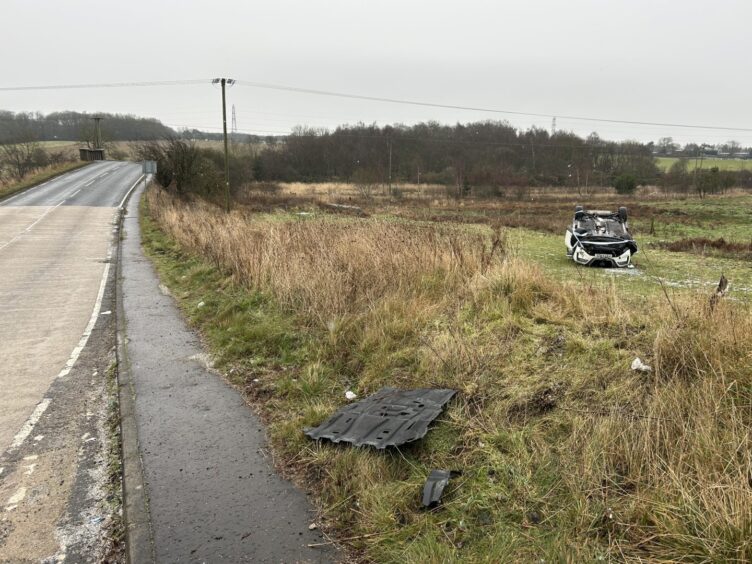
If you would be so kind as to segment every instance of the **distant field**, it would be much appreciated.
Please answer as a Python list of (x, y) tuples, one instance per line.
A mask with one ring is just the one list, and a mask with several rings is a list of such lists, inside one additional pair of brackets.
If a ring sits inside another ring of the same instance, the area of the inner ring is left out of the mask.
[[(752, 160), (738, 159), (707, 158), (701, 159), (687, 158), (689, 170), (693, 170), (701, 164), (701, 168), (706, 169), (716, 167), (720, 170), (730, 170), (735, 171), (747, 169), (752, 169)], [(677, 161), (682, 159), (675, 157), (659, 157), (656, 159), (660, 169), (666, 171)]]
[(68, 147), (77, 146), (79, 142), (73, 141), (58, 140), (54, 141), (41, 141), (40, 145), (46, 149), (59, 149), (64, 147)]

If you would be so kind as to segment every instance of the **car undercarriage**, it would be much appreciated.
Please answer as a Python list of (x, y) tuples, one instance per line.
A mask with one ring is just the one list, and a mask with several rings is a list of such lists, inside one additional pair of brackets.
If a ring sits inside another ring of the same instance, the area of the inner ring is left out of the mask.
[(622, 207), (616, 212), (597, 210), (586, 210), (581, 206), (576, 206), (574, 218), (572, 225), (566, 232), (565, 239), (567, 254), (575, 263), (587, 266), (599, 266), (625, 268), (632, 267), (631, 260), (633, 255), (637, 253), (638, 248), (628, 228), (626, 208)]

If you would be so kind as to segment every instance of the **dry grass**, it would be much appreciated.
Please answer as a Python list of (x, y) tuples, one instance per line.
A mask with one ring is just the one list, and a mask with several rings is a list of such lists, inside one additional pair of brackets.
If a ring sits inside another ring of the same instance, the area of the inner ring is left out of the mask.
[(688, 238), (684, 238), (669, 242), (663, 242), (660, 246), (667, 250), (677, 252), (690, 252), (704, 255), (711, 254), (735, 258), (743, 258), (749, 260), (752, 256), (752, 242), (744, 243), (729, 241), (722, 237), (714, 239), (705, 237), (692, 237)]
[(20, 181), (12, 179), (6, 182), (0, 182), (0, 199), (7, 197), (43, 182), (64, 173), (87, 165), (89, 163), (81, 162), (67, 162), (57, 165), (52, 165), (36, 171), (28, 175)]
[(187, 207), (164, 192), (150, 192), (151, 209), (157, 210), (159, 220), (182, 245), (199, 253), (231, 272), (236, 279), (255, 289), (270, 290), (281, 304), (326, 325), (346, 315), (361, 312), (373, 307), (381, 300), (398, 296), (408, 301), (431, 292), (440, 294), (454, 290), (477, 274), (483, 274), (491, 265), (499, 248), (488, 244), (484, 236), (467, 234), (455, 229), (442, 230), (382, 219), (353, 221), (344, 226), (341, 221), (257, 221), (240, 211), (229, 215), (202, 201)]
[[(614, 287), (602, 289), (552, 281), (538, 268), (510, 254), (499, 229), (469, 230), (451, 222), (429, 225), (398, 218), (295, 218), (286, 214), (263, 216), (240, 209), (228, 215), (204, 203), (180, 201), (153, 189), (146, 195), (151, 217), (179, 246), (179, 254), (158, 263), (189, 304), (200, 298), (208, 304), (191, 317), (207, 335), (252, 331), (259, 342), (228, 358), (221, 336), (211, 341), (267, 416), (273, 444), (282, 461), (302, 474), (321, 505), (326, 525), (348, 537), (363, 536), (348, 543), (362, 560), (400, 562), (590, 561), (596, 559), (671, 561), (749, 561), (752, 557), (752, 318), (749, 306), (726, 300), (710, 309), (706, 295), (682, 294), (671, 303), (646, 297), (639, 308), (629, 307)], [(426, 439), (401, 451), (383, 453), (312, 443), (300, 433), (302, 428), (319, 422), (341, 404), (345, 388), (364, 396), (385, 385), (453, 387), (458, 397)], [(462, 477), (450, 485), (440, 510), (421, 512), (417, 497), (429, 468), (462, 469)], [(231, 275), (236, 284), (282, 308), (285, 330), (259, 322), (264, 300), (233, 297), (221, 272)], [(280, 359), (261, 365), (254, 347), (268, 347), (269, 334), (281, 334), (278, 357), (295, 357), (289, 366)], [(654, 367), (650, 374), (634, 373), (628, 366), (637, 355)], [(207, 276), (202, 260), (214, 265), (210, 279), (192, 288), (197, 272)]]

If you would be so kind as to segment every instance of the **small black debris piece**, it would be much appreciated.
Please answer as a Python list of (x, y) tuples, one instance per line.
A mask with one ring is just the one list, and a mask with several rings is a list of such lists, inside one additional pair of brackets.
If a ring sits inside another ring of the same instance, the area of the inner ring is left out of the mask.
[(729, 281), (722, 272), (717, 288), (714, 293), (710, 299), (710, 307), (711, 311), (713, 311), (719, 300), (725, 296), (729, 285)]
[(427, 389), (403, 390), (387, 387), (362, 400), (345, 406), (317, 427), (303, 430), (312, 439), (327, 439), (333, 442), (348, 442), (356, 446), (369, 445), (381, 450), (389, 446), (396, 446), (422, 438), (427, 433), (428, 425), (441, 413), (443, 406), (455, 395), (455, 390), (441, 389)]
[(424, 485), (422, 503), (424, 507), (430, 507), (435, 505), (439, 502), (445, 488), (452, 476), (452, 472), (445, 470), (435, 469), (431, 471)]

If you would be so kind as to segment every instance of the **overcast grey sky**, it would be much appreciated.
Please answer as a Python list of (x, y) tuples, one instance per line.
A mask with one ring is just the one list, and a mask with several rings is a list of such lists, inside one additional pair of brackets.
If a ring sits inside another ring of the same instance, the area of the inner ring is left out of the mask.
[[(752, 4), (749, 0), (609, 0), (446, 1), (442, 0), (268, 0), (263, 2), (218, 0), (130, 0), (126, 2), (67, 0), (2, 0), (0, 7), (4, 45), (0, 86), (195, 79), (224, 76), (238, 79), (368, 95), (536, 113), (752, 128), (751, 104)], [(228, 103), (236, 106), (238, 129), (255, 133), (284, 133), (297, 124), (324, 127), (353, 122), (408, 123), (432, 119), (449, 123), (504, 118), (517, 127), (552, 127), (550, 118), (523, 117), (332, 98), (235, 86), (228, 93)], [(20, 92), (0, 92), (0, 108), (15, 111), (79, 110), (130, 113), (157, 118), (170, 125), (218, 130), (221, 126), (219, 88), (204, 84), (166, 87)], [(586, 134), (594, 130), (606, 138), (651, 140), (669, 134), (680, 142), (737, 140), (752, 146), (752, 133), (590, 123), (558, 118), (558, 128)]]

